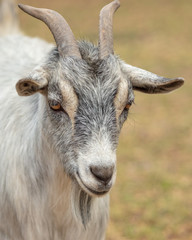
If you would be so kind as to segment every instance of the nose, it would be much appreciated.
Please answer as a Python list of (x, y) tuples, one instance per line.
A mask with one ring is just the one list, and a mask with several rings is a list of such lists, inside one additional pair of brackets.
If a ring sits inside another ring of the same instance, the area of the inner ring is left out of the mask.
[(92, 165), (91, 167), (90, 165), (90, 170), (91, 172), (97, 180), (105, 184), (108, 184), (112, 178), (114, 170), (114, 165), (108, 166), (96, 166)]

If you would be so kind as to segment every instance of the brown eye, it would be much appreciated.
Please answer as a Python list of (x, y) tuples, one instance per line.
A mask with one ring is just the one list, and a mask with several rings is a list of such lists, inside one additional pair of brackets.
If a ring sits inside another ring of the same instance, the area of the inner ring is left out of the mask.
[(125, 107), (125, 109), (129, 109), (131, 106), (131, 104), (129, 102)]
[(53, 110), (57, 111), (62, 110), (61, 104), (58, 102), (54, 102), (50, 103), (50, 108)]

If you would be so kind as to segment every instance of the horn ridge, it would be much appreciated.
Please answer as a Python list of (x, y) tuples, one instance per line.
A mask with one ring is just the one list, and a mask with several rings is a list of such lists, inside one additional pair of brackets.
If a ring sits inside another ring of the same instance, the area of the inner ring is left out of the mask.
[(27, 5), (19, 4), (18, 7), (26, 13), (44, 22), (49, 28), (52, 33), (56, 43), (60, 56), (64, 57), (69, 56), (73, 56), (78, 58), (82, 58), (76, 41), (72, 31), (65, 19), (58, 13), (56, 11), (42, 8), (38, 8), (32, 7)]
[(99, 49), (100, 59), (102, 59), (109, 55), (114, 53), (113, 50), (113, 16), (116, 10), (120, 7), (120, 3), (119, 0), (114, 0), (114, 1), (103, 7), (100, 13), (99, 35)]

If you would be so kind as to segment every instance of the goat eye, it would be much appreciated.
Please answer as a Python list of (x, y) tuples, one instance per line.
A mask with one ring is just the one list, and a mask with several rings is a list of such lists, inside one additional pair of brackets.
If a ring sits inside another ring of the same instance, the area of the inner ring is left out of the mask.
[(52, 102), (49, 104), (51, 109), (57, 111), (63, 110), (62, 109), (61, 104), (58, 102)]
[(131, 104), (129, 102), (127, 105), (126, 103), (125, 109), (129, 109), (131, 106)]

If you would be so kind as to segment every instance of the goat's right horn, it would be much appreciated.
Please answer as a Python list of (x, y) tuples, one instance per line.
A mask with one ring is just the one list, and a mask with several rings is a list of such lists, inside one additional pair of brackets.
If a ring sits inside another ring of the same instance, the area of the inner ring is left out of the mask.
[(48, 26), (54, 37), (60, 56), (64, 57), (69, 56), (73, 56), (79, 58), (81, 58), (81, 56), (77, 43), (75, 39), (72, 31), (65, 19), (58, 13), (55, 11), (47, 9), (39, 8), (35, 8), (27, 5), (19, 4), (18, 7), (28, 14), (42, 21)]
[(109, 54), (113, 54), (113, 35), (112, 28), (113, 28), (112, 24), (113, 20), (113, 16), (116, 10), (120, 7), (120, 3), (119, 0), (114, 0), (114, 1), (103, 7), (100, 13), (100, 17), (99, 36), (99, 50), (100, 58), (102, 59), (109, 55)]

